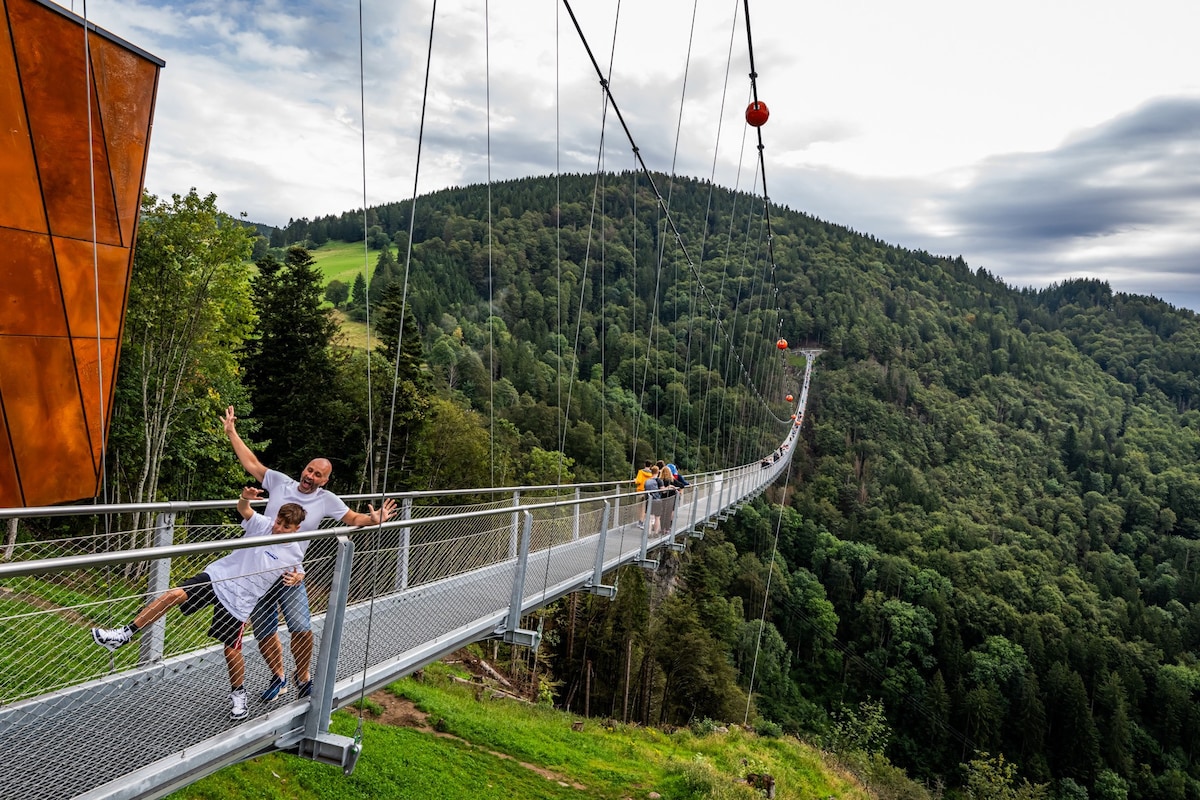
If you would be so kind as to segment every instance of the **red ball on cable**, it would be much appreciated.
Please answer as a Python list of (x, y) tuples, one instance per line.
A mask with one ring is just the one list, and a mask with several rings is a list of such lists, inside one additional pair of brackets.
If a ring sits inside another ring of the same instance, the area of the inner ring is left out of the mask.
[(748, 124), (754, 127), (760, 127), (767, 122), (769, 115), (769, 111), (765, 103), (758, 101), (754, 101), (748, 105), (745, 113), (746, 119)]
[(788, 343), (786, 339), (780, 338), (776, 344), (777, 348), (781, 350), (786, 350), (788, 347)]

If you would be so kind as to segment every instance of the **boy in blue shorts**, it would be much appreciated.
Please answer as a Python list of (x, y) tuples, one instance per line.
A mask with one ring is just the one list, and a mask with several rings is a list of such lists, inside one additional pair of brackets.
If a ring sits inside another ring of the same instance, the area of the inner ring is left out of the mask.
[[(248, 715), (244, 679), (244, 661), (242, 653), (242, 636), (245, 623), (254, 607), (278, 578), (298, 570), (303, 561), (303, 541), (239, 549), (208, 565), (204, 571), (161, 595), (143, 608), (129, 625), (115, 629), (91, 628), (94, 643), (113, 651), (129, 642), (136, 633), (160, 618), (176, 605), (187, 616), (209, 606), (213, 606), (213, 618), (208, 634), (222, 643), (231, 686), (231, 719), (243, 719)], [(259, 489), (247, 487), (242, 492), (238, 505), (246, 538), (297, 532), (306, 515), (302, 507), (292, 502), (282, 505), (273, 520), (252, 511), (250, 501), (262, 495)]]

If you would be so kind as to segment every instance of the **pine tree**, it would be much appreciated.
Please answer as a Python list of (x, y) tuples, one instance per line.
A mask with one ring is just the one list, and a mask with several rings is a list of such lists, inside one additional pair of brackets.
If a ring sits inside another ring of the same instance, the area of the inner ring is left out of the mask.
[[(414, 435), (422, 426), (429, 404), (430, 387), (427, 373), (423, 368), (421, 336), (411, 309), (403, 307), (403, 286), (397, 282), (390, 285), (384, 292), (372, 321), (381, 342), (386, 365), (380, 381), (382, 400), (373, 450), (377, 472), (383, 468), (386, 459), (389, 472), (387, 486), (391, 488), (411, 487), (412, 448)], [(403, 336), (400, 335), (403, 312)]]
[(384, 246), (381, 251), (376, 263), (369, 285), (370, 298), (377, 303), (384, 295), (386, 291), (392, 284), (396, 283), (399, 276), (399, 265), (389, 246)]
[(246, 375), (256, 416), (261, 423), (260, 437), (270, 440), (262, 459), (266, 465), (295, 476), (311, 458), (329, 457), (336, 470), (345, 466), (333, 402), (336, 395), (336, 371), (328, 349), (337, 327), (327, 311), (321, 309), (322, 294), (321, 275), (308, 251), (295, 245), (287, 251), (283, 264), (271, 255), (258, 262), (259, 275), (254, 279), (252, 288), (259, 315), (257, 338), (247, 350)]
[(358, 273), (352, 286), (348, 308), (352, 312), (352, 316), (357, 319), (359, 315), (363, 314), (365, 310), (367, 299), (367, 285), (362, 273)]

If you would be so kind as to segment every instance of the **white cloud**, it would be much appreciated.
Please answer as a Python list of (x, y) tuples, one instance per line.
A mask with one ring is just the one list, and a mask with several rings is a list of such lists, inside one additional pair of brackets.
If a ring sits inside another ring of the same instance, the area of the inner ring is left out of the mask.
[[(1145, 0), (1135, 8), (1117, 0), (1078, 0), (963, 3), (959, 0), (860, 0), (818, 5), (768, 0), (751, 6), (759, 96), (772, 110), (763, 134), (771, 200), (900, 245), (963, 257), (1014, 283), (1042, 282), (1077, 268), (1136, 292), (1140, 274), (1159, 296), (1189, 292), (1197, 265), (1194, 198), (1200, 175), (1195, 136), (1156, 137), (1127, 126), (1170, 123), (1200, 92), (1193, 42), (1200, 6), (1189, 0)], [(361, 41), (357, 7), (333, 0), (178, 0), (166, 7), (132, 0), (91, 0), (91, 20), (167, 61), (160, 88), (147, 180), (152, 191), (215, 191), (225, 207), (273, 224), (361, 207), (364, 114), (368, 204), (404, 199), (412, 194), (432, 5), (408, 0), (364, 0)], [(593, 169), (600, 158), (602, 95), (595, 70), (562, 4), (549, 0), (490, 4), (486, 22), (482, 0), (438, 4), (421, 159), (420, 191), (486, 180), (489, 108), (493, 179)], [(614, 24), (615, 0), (572, 3), (595, 59), (611, 78), (616, 100), (650, 168), (708, 178), (749, 190), (756, 181), (755, 154), (741, 116), (749, 94), (749, 63), (741, 0), (695, 5), (679, 0), (623, 5)], [(602, 164), (615, 171), (635, 166), (623, 132), (609, 108)], [(1097, 150), (1123, 141), (1141, 150)], [(1183, 98), (1181, 106), (1154, 105), (1154, 99)]]

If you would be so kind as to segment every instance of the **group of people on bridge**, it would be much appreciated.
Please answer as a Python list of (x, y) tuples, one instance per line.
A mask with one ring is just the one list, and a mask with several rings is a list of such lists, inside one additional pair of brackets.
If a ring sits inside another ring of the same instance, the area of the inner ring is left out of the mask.
[(649, 514), (649, 532), (654, 533), (658, 532), (667, 533), (671, 532), (676, 504), (681, 490), (690, 484), (681, 474), (675, 464), (660, 460), (655, 463), (646, 460), (635, 476), (634, 483), (637, 491), (644, 494), (646, 499), (639, 510), (639, 522), (645, 523), (647, 514)]
[[(208, 634), (223, 644), (230, 685), (231, 719), (239, 720), (249, 716), (244, 680), (243, 635), (249, 621), (260, 651), (271, 673), (271, 679), (259, 696), (263, 702), (271, 702), (286, 694), (289, 684), (278, 626), (281, 613), (290, 634), (290, 648), (294, 663), (291, 681), (299, 698), (308, 697), (312, 690), (313, 632), (303, 564), (309, 540), (237, 549), (145, 605), (130, 623), (118, 628), (91, 628), (94, 643), (112, 652), (130, 642), (138, 633), (176, 607), (187, 616), (211, 606), (214, 610)], [(263, 513), (254, 512), (250, 502), (262, 498), (263, 491), (250, 486), (243, 489), (237, 506), (245, 538), (313, 531), (328, 517), (354, 527), (382, 524), (395, 514), (396, 502), (387, 497), (378, 510), (368, 504), (368, 514), (351, 510), (340, 497), (325, 488), (332, 474), (331, 461), (319, 457), (309, 462), (298, 480), (263, 465), (238, 434), (233, 406), (228, 407), (222, 422), (239, 464), (266, 490), (267, 502)], [(637, 491), (646, 497), (639, 507), (639, 523), (648, 524), (650, 532), (670, 533), (678, 495), (689, 483), (674, 464), (660, 460), (656, 463), (646, 461), (633, 480)]]
[[(300, 699), (312, 693), (311, 665), (313, 648), (310, 608), (302, 564), (308, 545), (308, 540), (240, 549), (208, 565), (205, 570), (149, 602), (128, 625), (118, 628), (92, 628), (94, 643), (113, 651), (132, 640), (137, 633), (177, 606), (187, 616), (212, 605), (214, 613), (208, 635), (222, 643), (231, 687), (231, 719), (248, 717), (241, 641), (247, 621), (251, 623), (261, 653), (273, 676), (259, 698), (268, 703), (287, 692), (288, 683), (278, 625), (281, 611), (290, 634), (290, 647), (296, 669), (291, 678)], [(354, 512), (335, 494), (325, 489), (333, 471), (330, 461), (319, 457), (309, 462), (298, 480), (264, 466), (237, 433), (234, 409), (228, 407), (222, 424), (240, 464), (269, 494), (264, 512), (254, 513), (249, 502), (260, 498), (263, 492), (253, 487), (244, 488), (238, 503), (245, 538), (316, 530), (326, 517), (357, 527), (380, 524), (395, 515), (395, 500), (385, 499), (378, 510), (368, 504), (369, 513)]]

